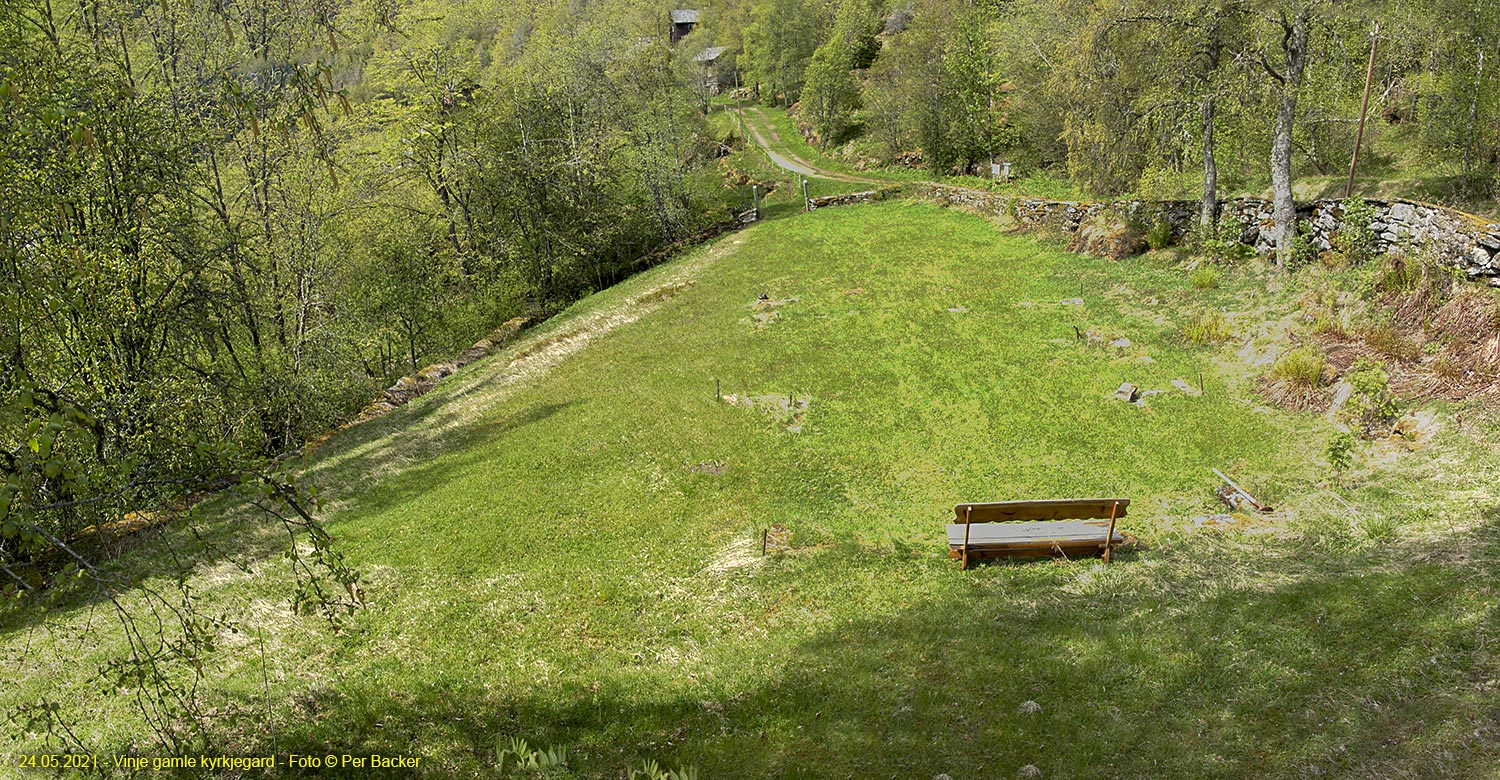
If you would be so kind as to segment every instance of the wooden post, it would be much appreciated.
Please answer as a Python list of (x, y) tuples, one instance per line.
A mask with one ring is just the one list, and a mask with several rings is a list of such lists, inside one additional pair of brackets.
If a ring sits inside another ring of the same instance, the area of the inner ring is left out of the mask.
[(1103, 559), (1106, 564), (1110, 562), (1113, 539), (1113, 535), (1115, 528), (1116, 518), (1119, 502), (1115, 501), (1112, 506), (1110, 520), (1106, 537)]
[(738, 71), (738, 63), (736, 62), (735, 73), (735, 97), (736, 109), (739, 121), (741, 135), (742, 147), (746, 149), (751, 145), (748, 135), (743, 114), (743, 107), (741, 103), (740, 96), (741, 86)]
[(762, 547), (761, 549), (762, 557), (765, 557), (767, 549), (767, 545), (768, 529), (763, 529), (762, 536)]
[(1355, 175), (1365, 124), (1374, 65), (1378, 43), (1379, 25), (1377, 21), (1372, 36), (1370, 54), (1368, 63), (1363, 95), (1361, 112), (1358, 127), (1356, 141), (1352, 157), (1345, 198), (1352, 197)]
[(801, 177), (801, 187), (804, 200), (805, 211), (811, 212), (811, 203), (808, 194), (808, 186), (806, 177)]
[(969, 534), (970, 528), (972, 507), (965, 506), (965, 531), (964, 540), (962, 548), (961, 570), (966, 570), (968, 558)]

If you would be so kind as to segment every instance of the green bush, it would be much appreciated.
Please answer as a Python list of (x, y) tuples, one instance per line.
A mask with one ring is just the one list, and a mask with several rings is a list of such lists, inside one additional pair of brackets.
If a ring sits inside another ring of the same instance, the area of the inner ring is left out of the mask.
[(1302, 266), (1315, 262), (1318, 258), (1318, 250), (1309, 237), (1312, 231), (1312, 225), (1304, 219), (1297, 223), (1296, 234), (1292, 240), (1290, 250), (1290, 266)]
[(1394, 322), (1388, 320), (1366, 326), (1361, 334), (1367, 344), (1382, 354), (1395, 360), (1406, 361), (1415, 360), (1421, 351), (1416, 344), (1405, 336)]
[(1362, 198), (1351, 197), (1341, 203), (1343, 213), (1342, 226), (1331, 241), (1335, 253), (1340, 256), (1346, 265), (1360, 265), (1374, 258), (1375, 234), (1371, 226), (1375, 218), (1375, 208)]
[(1352, 434), (1346, 431), (1340, 431), (1335, 433), (1330, 437), (1326, 451), (1330, 465), (1337, 471), (1347, 470), (1352, 464), (1352, 455), (1356, 440)]
[(1230, 220), (1221, 220), (1209, 227), (1198, 226), (1190, 236), (1189, 244), (1195, 253), (1219, 263), (1231, 263), (1248, 259), (1254, 255), (1253, 248), (1241, 242), (1238, 224)]
[(1318, 314), (1311, 324), (1310, 329), (1313, 334), (1341, 338), (1346, 335), (1342, 324), (1332, 312), (1323, 312)]
[(1349, 421), (1360, 425), (1367, 433), (1397, 419), (1401, 413), (1399, 401), (1390, 389), (1388, 372), (1383, 364), (1366, 357), (1360, 357), (1347, 371), (1344, 378), (1351, 385), (1351, 392), (1342, 412)]
[(1207, 289), (1217, 287), (1219, 278), (1218, 270), (1210, 266), (1202, 266), (1190, 272), (1189, 276), (1189, 280), (1193, 288), (1198, 289)]

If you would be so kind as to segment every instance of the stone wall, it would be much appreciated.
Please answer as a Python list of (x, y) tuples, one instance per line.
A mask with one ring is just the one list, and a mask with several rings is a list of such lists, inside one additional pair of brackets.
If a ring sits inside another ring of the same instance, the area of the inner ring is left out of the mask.
[[(1500, 288), (1500, 226), (1451, 209), (1405, 200), (1384, 201), (1366, 200), (1374, 209), (1375, 250), (1382, 252), (1401, 247), (1435, 252), (1441, 260), (1461, 269), (1470, 277)], [(1142, 224), (1169, 223), (1176, 237), (1182, 238), (1197, 225), (1199, 201), (1115, 201), (1094, 203), (1062, 201), (1007, 195), (931, 183), (922, 187), (918, 195), (988, 215), (1009, 218), (1024, 228), (1049, 228), (1073, 234), (1110, 214)], [(1269, 254), (1274, 246), (1271, 201), (1244, 197), (1221, 203), (1221, 217), (1239, 226), (1239, 240), (1261, 254)], [(1321, 200), (1297, 205), (1298, 219), (1312, 226), (1308, 237), (1319, 250), (1330, 249), (1333, 237), (1342, 227), (1343, 207), (1339, 201)]]
[(809, 211), (819, 208), (872, 202), (882, 200), (900, 193), (901, 187), (889, 187), (878, 190), (823, 196), (808, 198), (806, 205)]

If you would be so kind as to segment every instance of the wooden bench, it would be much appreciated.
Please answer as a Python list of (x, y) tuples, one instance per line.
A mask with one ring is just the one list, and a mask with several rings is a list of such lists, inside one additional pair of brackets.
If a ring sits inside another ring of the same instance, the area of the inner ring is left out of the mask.
[(1101, 555), (1108, 563), (1111, 549), (1125, 542), (1124, 534), (1115, 531), (1115, 521), (1125, 516), (1130, 501), (1124, 497), (1079, 499), (1016, 501), (960, 504), (955, 507), (957, 522), (946, 526), (951, 558), (960, 559), (965, 570), (970, 559), (1008, 556)]

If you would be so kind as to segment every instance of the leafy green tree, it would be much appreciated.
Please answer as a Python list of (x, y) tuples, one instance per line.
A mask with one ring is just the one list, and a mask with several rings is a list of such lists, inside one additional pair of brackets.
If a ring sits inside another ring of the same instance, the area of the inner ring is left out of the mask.
[[(1140, 181), (1140, 192), (1148, 193), (1148, 178), (1165, 172), (1168, 178), (1184, 171), (1194, 155), (1202, 162), (1202, 224), (1211, 225), (1217, 213), (1218, 166), (1215, 136), (1221, 105), (1233, 91), (1232, 74), (1224, 67), (1244, 47), (1243, 26), (1248, 9), (1233, 0), (1209, 0), (1198, 3), (1098, 3), (1089, 21), (1079, 27), (1077, 50), (1081, 61), (1077, 68), (1059, 69), (1054, 76), (1061, 90), (1072, 96), (1067, 135), (1073, 174), (1099, 192), (1121, 191)], [(1169, 189), (1163, 196), (1182, 197)]]
[(993, 17), (984, 6), (961, 7), (945, 27), (940, 59), (934, 71), (931, 98), (919, 103), (917, 128), (924, 150), (936, 170), (956, 168), (969, 173), (979, 162), (991, 159), (998, 152), (1012, 148), (1018, 143), (1018, 135), (1006, 120), (1007, 99), (1001, 90), (1002, 80), (991, 44), (995, 33)]
[(767, 86), (762, 98), (788, 107), (800, 98), (808, 66), (822, 38), (827, 19), (826, 10), (815, 4), (818, 0), (757, 0), (751, 11), (751, 24), (744, 32), (745, 52), (744, 61), (752, 83)]
[(839, 7), (829, 39), (818, 47), (806, 72), (806, 82), (802, 96), (802, 109), (822, 145), (837, 142), (854, 130), (856, 111), (861, 108), (861, 85), (855, 69), (869, 63), (878, 47), (875, 37), (880, 21), (873, 8), (860, 0), (846, 0)]

